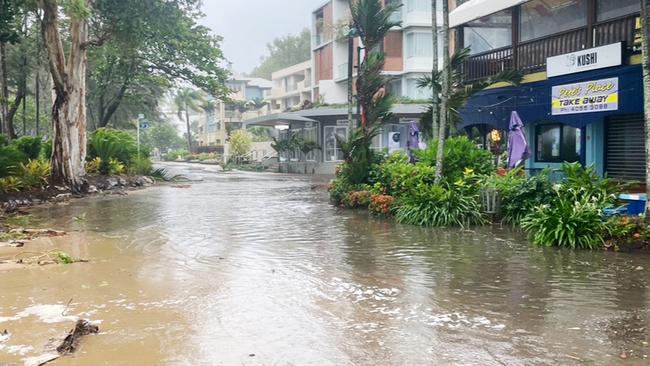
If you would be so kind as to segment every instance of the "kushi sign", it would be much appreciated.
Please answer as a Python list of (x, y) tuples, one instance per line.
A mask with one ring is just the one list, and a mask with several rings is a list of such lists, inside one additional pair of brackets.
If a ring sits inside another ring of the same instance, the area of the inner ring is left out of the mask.
[(561, 115), (585, 113), (609, 111), (614, 111), (618, 110), (618, 78), (609, 78), (600, 80), (583, 82), (579, 83), (556, 86), (552, 88), (552, 115)]
[(622, 65), (622, 42), (608, 45), (579, 51), (567, 54), (551, 57), (547, 59), (547, 77), (552, 77), (599, 69)]

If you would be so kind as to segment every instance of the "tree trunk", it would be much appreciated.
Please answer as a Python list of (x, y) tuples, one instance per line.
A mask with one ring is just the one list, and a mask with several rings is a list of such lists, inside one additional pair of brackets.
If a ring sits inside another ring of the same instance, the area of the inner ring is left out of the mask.
[(24, 111), (26, 92), (26, 85), (21, 81), (17, 90), (15, 98), (5, 117), (5, 121), (9, 138), (12, 139), (18, 138), (15, 132), (14, 124), (15, 116), (22, 103), (23, 107), (23, 115)]
[(192, 154), (192, 140), (190, 124), (189, 116), (189, 112), (187, 102), (185, 104), (185, 112), (186, 122), (187, 132), (188, 148), (188, 152)]
[[(437, 0), (431, 0), (432, 16), (432, 29), (433, 51), (433, 57), (432, 80), (434, 80), (436, 75), (439, 70), (438, 59), (438, 38), (437, 9)], [(434, 83), (432, 83), (432, 102), (433, 106), (432, 113), (432, 131), (431, 140), (434, 141), (437, 139), (439, 131), (439, 97), (438, 93), (436, 90)]]
[[(646, 192), (650, 198), (650, 25), (650, 0), (641, 0), (642, 41), (643, 67), (644, 106), (645, 116), (645, 121), (644, 125), (645, 129), (646, 171)], [(650, 222), (650, 204), (646, 204), (646, 221)]]
[(86, 85), (87, 55), (86, 44), (88, 37), (88, 25), (85, 19), (74, 18), (70, 19), (70, 49), (67, 63), (59, 31), (58, 5), (56, 0), (43, 0), (42, 5), (44, 11), (42, 25), (45, 43), (49, 57), (50, 70), (53, 82), (55, 95), (52, 110), (53, 127), (54, 131), (52, 162), (52, 180), (56, 183), (68, 185), (73, 192), (78, 193), (85, 189), (86, 125)]
[(10, 123), (7, 118), (8, 117), (9, 109), (8, 103), (9, 103), (8, 77), (7, 75), (6, 52), (6, 45), (4, 42), (0, 42), (0, 72), (2, 76), (1, 82), (2, 88), (0, 98), (0, 112), (2, 115), (3, 124), (3, 128), (0, 133), (4, 133), (11, 139), (15, 139), (15, 132), (13, 127), (13, 123)]
[(440, 121), (435, 173), (437, 183), (441, 180), (443, 172), (444, 160), (444, 148), (449, 115), (448, 110), (450, 87), (450, 66), (449, 43), (449, 17), (448, 0), (443, 0), (442, 4), (443, 22), (442, 28), (443, 48), (443, 59), (442, 82), (441, 92), (440, 115)]

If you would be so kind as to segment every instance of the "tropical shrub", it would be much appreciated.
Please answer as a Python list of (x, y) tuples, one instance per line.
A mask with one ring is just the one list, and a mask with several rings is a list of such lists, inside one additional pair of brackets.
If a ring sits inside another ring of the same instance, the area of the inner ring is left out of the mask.
[(606, 177), (600, 177), (593, 166), (585, 167), (578, 163), (568, 163), (564, 162), (561, 169), (564, 178), (561, 184), (561, 191), (576, 190), (580, 190), (582, 194), (598, 200), (602, 208), (609, 206), (614, 203), (617, 194), (620, 190), (619, 186), (615, 184)]
[(521, 226), (529, 235), (530, 240), (537, 246), (554, 246), (585, 249), (595, 249), (603, 244), (606, 227), (602, 215), (602, 209), (597, 201), (591, 196), (585, 194), (585, 190), (578, 190), (571, 188), (565, 192), (561, 191), (560, 186), (555, 186), (552, 204), (545, 204), (536, 207), (522, 219)]
[(376, 170), (372, 175), (371, 183), (375, 182), (380, 184), (384, 189), (384, 193), (397, 197), (408, 194), (416, 189), (421, 185), (429, 185), (434, 183), (435, 179), (435, 170), (433, 167), (421, 164), (410, 164), (407, 156), (401, 153), (395, 153), (388, 157)]
[(35, 160), (39, 158), (41, 151), (42, 144), (42, 140), (40, 137), (24, 136), (13, 141), (11, 144), (13, 146), (19, 151), (25, 155), (27, 159)]
[(344, 200), (347, 198), (348, 194), (354, 190), (354, 186), (348, 183), (347, 180), (339, 177), (331, 181), (328, 187), (328, 191), (330, 195), (330, 199), (332, 203), (338, 206), (343, 204)]
[(86, 172), (87, 174), (91, 174), (91, 175), (100, 173), (100, 169), (102, 165), (102, 161), (100, 157), (95, 157), (95, 158), (91, 160), (86, 162), (86, 167), (85, 165)]
[(395, 211), (396, 220), (401, 223), (424, 226), (464, 226), (484, 223), (484, 219), (481, 213), (478, 195), (456, 186), (444, 183), (433, 185), (421, 185), (415, 190), (400, 200)]
[(650, 241), (650, 228), (646, 222), (644, 217), (625, 217), (615, 216), (606, 221), (605, 226), (605, 247), (607, 248), (620, 249), (624, 247), (641, 246), (647, 245)]
[(18, 178), (22, 183), (22, 188), (40, 188), (46, 186), (51, 172), (51, 167), (49, 161), (30, 160), (26, 163), (21, 163), (20, 166)]
[[(88, 142), (88, 159), (100, 158), (102, 163), (100, 169), (101, 174), (109, 174), (110, 168), (110, 161), (115, 160), (124, 166), (128, 164), (133, 158), (137, 156), (137, 143), (134, 138), (128, 132), (124, 131), (106, 128), (100, 128), (92, 134)], [(144, 151), (141, 156), (148, 156)]]
[(354, 191), (350, 192), (343, 198), (342, 202), (346, 207), (351, 208), (366, 208), (370, 205), (371, 201), (371, 192), (364, 190), (362, 191)]
[(184, 149), (179, 149), (181, 150), (174, 150), (166, 154), (165, 153), (164, 160), (167, 161), (175, 161), (180, 159), (184, 159), (188, 156), (190, 155), (188, 151)]
[(0, 178), (0, 193), (5, 194), (13, 192), (19, 192), (23, 187), (22, 183), (18, 177), (12, 176), (7, 176), (9, 177)]
[(52, 142), (51, 140), (47, 140), (43, 142), (42, 141), (41, 147), (40, 156), (39, 156), (41, 160), (50, 160), (52, 155), (53, 147)]
[(106, 165), (107, 169), (107, 173), (111, 175), (119, 175), (124, 173), (126, 168), (126, 167), (122, 162), (118, 160), (113, 158), (114, 159), (110, 159)]
[(484, 188), (493, 188), (498, 190), (501, 206), (501, 214), (504, 221), (513, 224), (517, 224), (534, 208), (541, 205), (548, 204), (554, 199), (553, 184), (550, 177), (550, 170), (544, 170), (537, 175), (528, 178), (521, 169), (516, 169), (508, 172), (503, 175), (496, 174), (487, 178), (484, 183)]
[(26, 156), (20, 151), (13, 146), (12, 145), (0, 147), (0, 177), (6, 177), (15, 174), (20, 165), (28, 160)]
[[(463, 172), (467, 169), (471, 169), (478, 175), (486, 175), (491, 174), (494, 170), (494, 157), (490, 152), (480, 148), (465, 136), (447, 138), (445, 143), (444, 154), (443, 176), (449, 181), (452, 182), (462, 178)], [(436, 166), (437, 142), (433, 142), (425, 150), (416, 151), (416, 157), (421, 164), (432, 167)]]
[(373, 214), (381, 216), (387, 216), (391, 215), (395, 201), (395, 198), (389, 195), (375, 194), (370, 197), (369, 211)]
[(128, 172), (133, 175), (150, 175), (153, 171), (153, 163), (149, 157), (134, 157), (131, 161), (128, 167)]

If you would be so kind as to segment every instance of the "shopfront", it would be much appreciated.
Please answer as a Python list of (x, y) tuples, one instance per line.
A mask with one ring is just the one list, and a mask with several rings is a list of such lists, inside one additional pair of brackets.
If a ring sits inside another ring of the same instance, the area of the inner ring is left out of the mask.
[(643, 103), (642, 72), (638, 57), (624, 54), (624, 47), (619, 43), (558, 56), (547, 59), (547, 72), (543, 75), (532, 75), (519, 87), (496, 88), (483, 91), (471, 99), (461, 113), (462, 127), (485, 126), (507, 132), (508, 120), (511, 111), (517, 110), (525, 124), (532, 155), (525, 166), (529, 171), (535, 172), (548, 167), (557, 168), (565, 161), (593, 165), (600, 174), (623, 180), (643, 180), (645, 176), (644, 153)]

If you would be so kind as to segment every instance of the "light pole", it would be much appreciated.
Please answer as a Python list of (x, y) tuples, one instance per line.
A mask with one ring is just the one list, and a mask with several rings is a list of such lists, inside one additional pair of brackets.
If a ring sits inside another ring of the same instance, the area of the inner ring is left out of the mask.
[(350, 28), (347, 34), (348, 42), (348, 71), (347, 69), (348, 77), (347, 83), (348, 91), (348, 127), (351, 131), (355, 126), (353, 122), (353, 81), (354, 59), (354, 39), (358, 33), (351, 23), (349, 27)]

